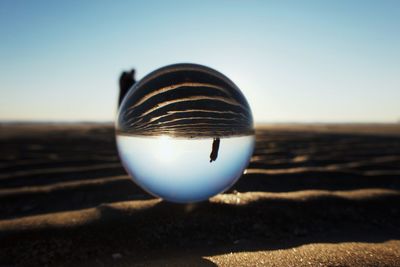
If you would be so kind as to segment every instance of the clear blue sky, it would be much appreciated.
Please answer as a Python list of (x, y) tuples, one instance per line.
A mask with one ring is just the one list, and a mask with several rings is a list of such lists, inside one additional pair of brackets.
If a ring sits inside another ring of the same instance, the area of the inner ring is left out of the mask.
[(158, 68), (172, 63), (185, 62), (199, 63), (216, 69), (228, 76), (240, 87), (250, 103), (256, 122), (394, 122), (400, 120), (400, 1), (322, 1), (114, 1), (34, 1), (0, 0), (0, 120), (80, 120), (109, 121), (114, 119), (117, 97), (117, 80), (121, 71), (135, 66), (139, 78)]

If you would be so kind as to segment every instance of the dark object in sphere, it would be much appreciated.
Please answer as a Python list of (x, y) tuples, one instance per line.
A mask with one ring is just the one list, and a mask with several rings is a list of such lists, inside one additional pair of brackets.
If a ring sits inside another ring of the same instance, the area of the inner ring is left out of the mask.
[(220, 142), (220, 138), (214, 138), (212, 146), (212, 151), (210, 155), (210, 164), (213, 160), (214, 161), (217, 159), (218, 155), (219, 146)]

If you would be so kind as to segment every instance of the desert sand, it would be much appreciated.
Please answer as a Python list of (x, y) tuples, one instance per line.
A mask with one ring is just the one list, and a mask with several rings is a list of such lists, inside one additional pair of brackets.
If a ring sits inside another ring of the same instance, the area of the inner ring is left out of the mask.
[(1, 124), (0, 132), (0, 266), (400, 266), (400, 125), (258, 125), (256, 148), (250, 164), (237, 184), (227, 192), (216, 196), (205, 202), (185, 205), (166, 203), (147, 194), (132, 182), (120, 164), (115, 145), (114, 128), (108, 124)]

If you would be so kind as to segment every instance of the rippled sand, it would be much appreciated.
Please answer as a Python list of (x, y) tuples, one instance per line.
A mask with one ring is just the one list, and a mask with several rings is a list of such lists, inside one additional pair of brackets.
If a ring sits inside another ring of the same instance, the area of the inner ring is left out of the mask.
[(0, 129), (0, 265), (43, 266), (185, 266), (373, 266), (381, 265), (398, 266), (400, 257), (400, 125), (271, 125), (258, 127), (256, 149), (248, 169), (239, 182), (227, 193), (216, 196), (208, 202), (189, 205), (174, 205), (152, 198), (132, 183), (121, 166), (115, 148), (114, 131), (111, 125), (2, 125)]

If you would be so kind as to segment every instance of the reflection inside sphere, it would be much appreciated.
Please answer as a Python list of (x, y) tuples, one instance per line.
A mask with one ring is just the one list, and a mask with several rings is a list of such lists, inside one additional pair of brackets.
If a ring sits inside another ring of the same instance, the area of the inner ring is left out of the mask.
[(116, 124), (117, 144), (123, 165), (136, 183), (151, 194), (173, 202), (194, 202), (204, 200), (231, 187), (242, 174), (250, 159), (254, 145), (254, 134), (252, 114), (249, 105), (240, 90), (227, 77), (210, 68), (193, 64), (176, 64), (159, 69), (149, 74), (131, 88), (123, 100), (119, 110)]

